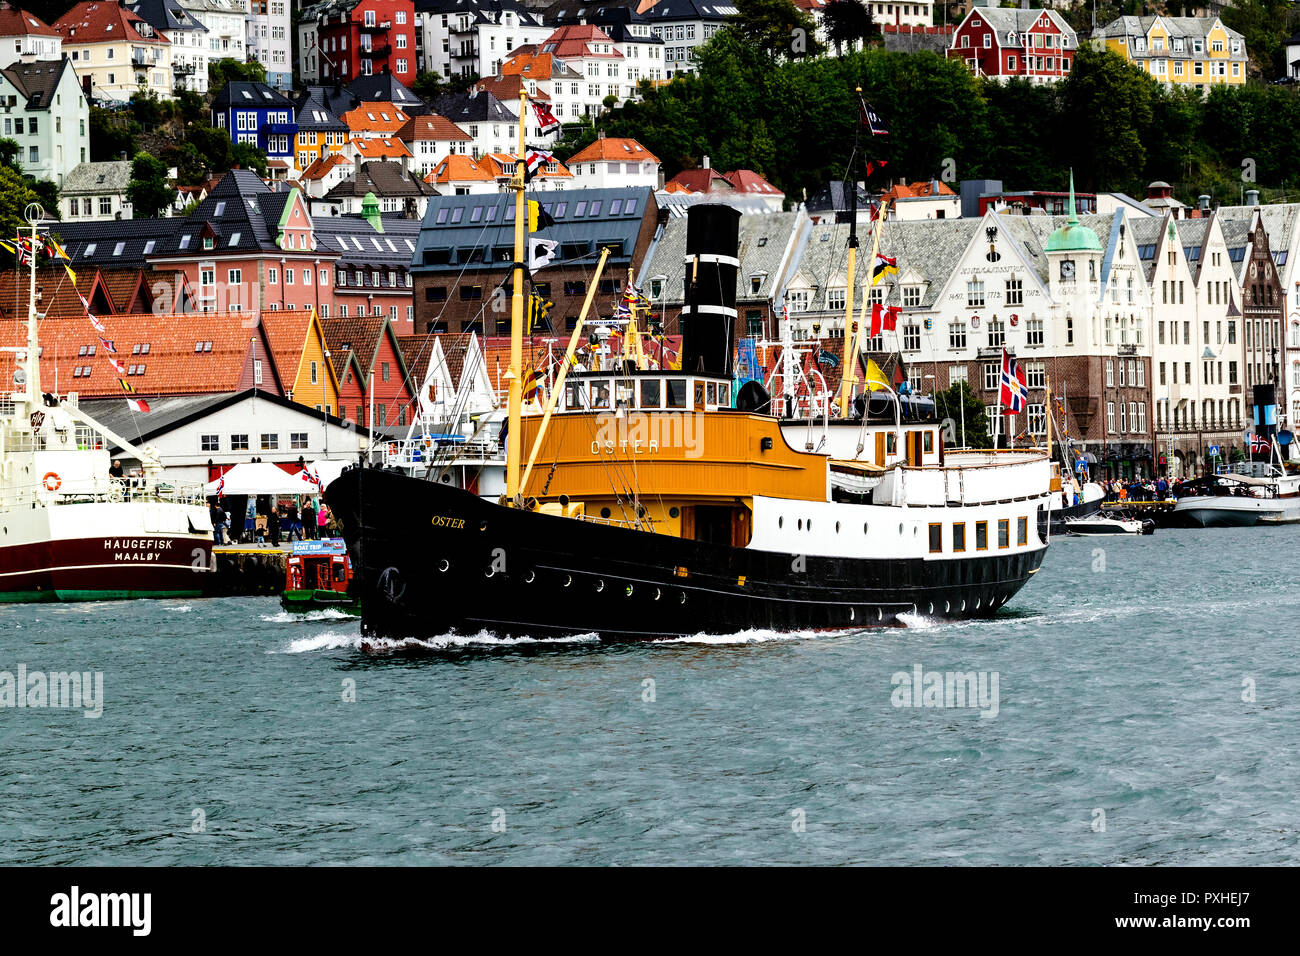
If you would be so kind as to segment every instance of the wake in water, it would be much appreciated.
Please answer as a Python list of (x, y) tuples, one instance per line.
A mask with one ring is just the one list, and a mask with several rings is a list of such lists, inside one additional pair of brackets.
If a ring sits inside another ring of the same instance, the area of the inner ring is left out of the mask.
[(863, 634), (868, 632), (861, 629), (777, 631), (768, 629), (750, 629), (729, 634), (715, 634), (699, 633), (692, 635), (660, 639), (648, 642), (654, 644), (692, 644), (726, 646), (815, 639), (831, 639)]
[(515, 647), (532, 645), (599, 644), (599, 638), (594, 634), (575, 635), (561, 638), (536, 639), (527, 637), (509, 638), (496, 637), (485, 631), (470, 635), (449, 634), (425, 639), (412, 638), (396, 639), (365, 637), (358, 633), (329, 632), (291, 641), (287, 647), (269, 653), (298, 654), (346, 647), (371, 653), (389, 653), (424, 650), (436, 652), (466, 648), (478, 649)]
[(270, 623), (285, 623), (316, 622), (332, 620), (355, 620), (355, 616), (333, 608), (327, 608), (304, 612), (297, 612), (281, 611), (275, 614), (267, 615), (261, 615), (261, 620)]

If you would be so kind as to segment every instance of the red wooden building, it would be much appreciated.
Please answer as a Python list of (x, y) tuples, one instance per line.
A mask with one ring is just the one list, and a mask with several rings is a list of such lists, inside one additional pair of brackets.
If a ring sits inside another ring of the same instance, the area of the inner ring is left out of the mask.
[(324, 82), (339, 80), (345, 84), (359, 76), (389, 72), (401, 83), (409, 87), (417, 76), (417, 64), (414, 5), (411, 0), (338, 0), (310, 8), (306, 13), (317, 12), (315, 29), (320, 78)]
[(952, 43), (947, 52), (948, 58), (962, 60), (976, 74), (1002, 79), (1021, 77), (1035, 83), (1056, 82), (1069, 74), (1078, 46), (1078, 36), (1055, 10), (973, 7), (953, 34)]

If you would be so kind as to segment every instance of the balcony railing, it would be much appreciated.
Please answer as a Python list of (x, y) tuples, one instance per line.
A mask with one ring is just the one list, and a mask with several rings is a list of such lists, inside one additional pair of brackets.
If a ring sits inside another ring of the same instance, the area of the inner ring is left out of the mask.
[(391, 28), (391, 21), (387, 20), (368, 25), (364, 24), (360, 25), (360, 31), (364, 33), (369, 33), (385, 31)]

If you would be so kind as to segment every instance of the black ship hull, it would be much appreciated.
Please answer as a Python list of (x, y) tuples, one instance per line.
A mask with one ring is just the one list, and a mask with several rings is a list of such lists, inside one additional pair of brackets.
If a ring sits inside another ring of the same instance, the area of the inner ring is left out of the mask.
[(352, 468), (327, 487), (326, 500), (340, 522), (354, 565), (354, 586), (361, 603), (363, 635), (393, 639), (422, 638), (457, 633), (544, 639), (594, 633), (607, 640), (642, 640), (707, 633), (726, 634), (757, 628), (784, 631), (856, 629), (897, 624), (898, 615), (914, 611), (940, 617), (990, 616), (1016, 593), (1039, 567), (1045, 550), (944, 561), (818, 557), (735, 548), (564, 517), (504, 508), (460, 489), (394, 472)]

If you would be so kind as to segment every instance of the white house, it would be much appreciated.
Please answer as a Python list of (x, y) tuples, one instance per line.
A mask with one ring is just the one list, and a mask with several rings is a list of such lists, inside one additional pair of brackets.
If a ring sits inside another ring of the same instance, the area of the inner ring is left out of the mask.
[(7, 63), (24, 56), (47, 60), (62, 58), (62, 38), (59, 32), (31, 13), (10, 7), (0, 9), (0, 63)]
[(601, 132), (597, 140), (570, 158), (567, 164), (574, 176), (573, 186), (584, 188), (639, 187), (658, 188), (659, 160), (633, 138), (608, 138)]
[(25, 174), (61, 185), (73, 168), (88, 158), (88, 125), (89, 108), (69, 59), (64, 57), (57, 60), (20, 61), (0, 72), (0, 100), (6, 104), (3, 113), (3, 136), (17, 142), (19, 146), (18, 160)]
[(541, 17), (516, 0), (428, 0), (416, 14), (416, 26), (421, 38), (420, 49), (421, 69), (446, 77), (471, 75), (485, 77), (496, 75), (511, 52), (522, 46), (539, 43), (551, 33), (551, 29), (542, 25)]
[(70, 171), (64, 181), (59, 193), (61, 218), (66, 221), (133, 219), (132, 207), (126, 198), (126, 189), (131, 177), (131, 161), (108, 161), (80, 163)]
[(290, 54), (290, 16), (288, 0), (243, 0), (247, 5), (247, 25), (246, 58), (256, 60), (267, 69), (267, 84), (280, 89), (290, 89), (292, 85), (292, 66)]
[[(252, 457), (278, 464), (293, 464), (327, 458), (354, 459), (368, 441), (368, 429), (263, 390), (149, 399), (150, 415), (134, 416), (122, 399), (81, 400), (81, 405), (91, 415), (119, 434), (138, 436), (137, 444), (151, 446), (170, 479), (187, 482), (208, 482), (218, 468), (250, 461)], [(120, 459), (129, 473), (140, 465), (115, 447), (109, 452)]]
[[(189, 46), (179, 46), (180, 41), (171, 33), (167, 34), (173, 38), (173, 67), (175, 73), (177, 61), (183, 59), (187, 68), (194, 66), (193, 86), (186, 86), (204, 93), (208, 88), (207, 67), (210, 62), (228, 58), (244, 62), (247, 58), (249, 12), (245, 0), (183, 0), (183, 9), (206, 28), (203, 37), (190, 37)], [(201, 41), (206, 49), (195, 49), (194, 44)], [(269, 79), (271, 70), (268, 66), (268, 81), (273, 85), (279, 85)], [(186, 74), (186, 81), (192, 74)]]

